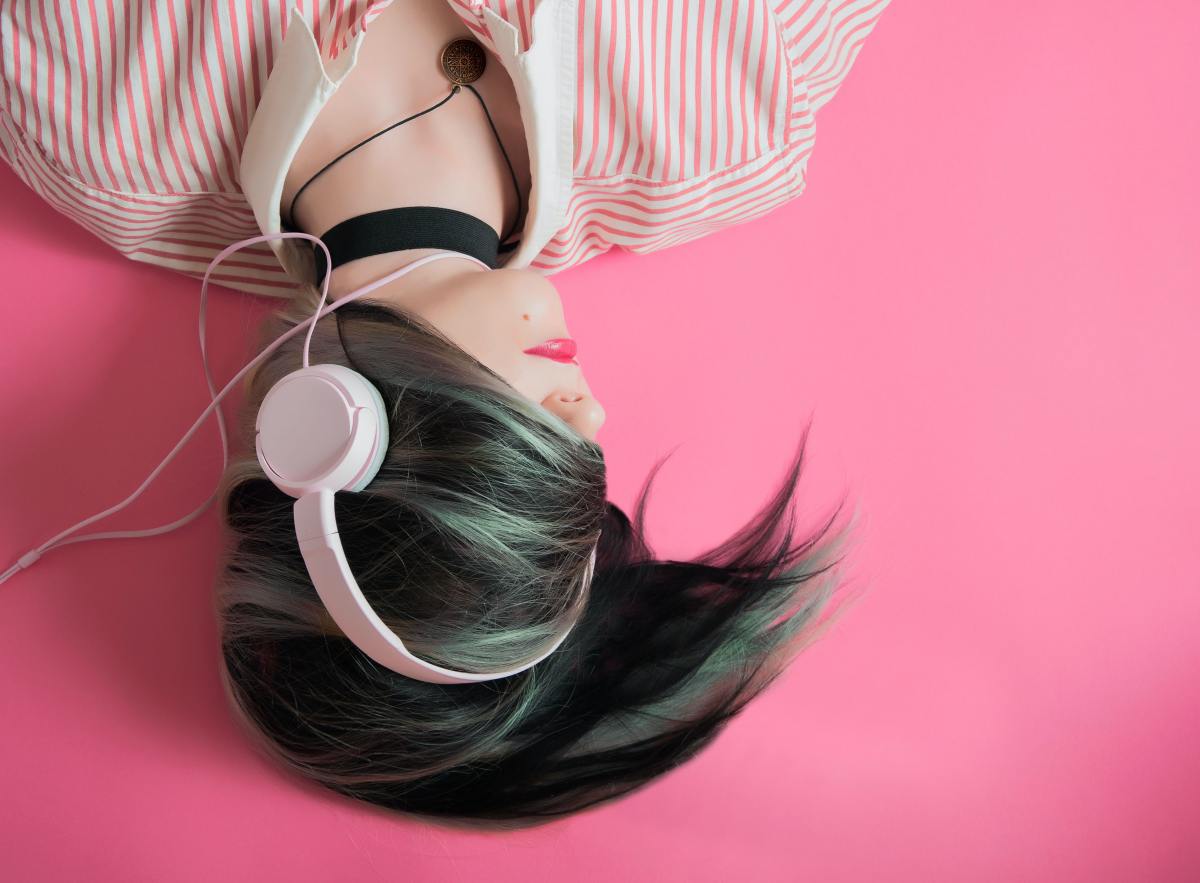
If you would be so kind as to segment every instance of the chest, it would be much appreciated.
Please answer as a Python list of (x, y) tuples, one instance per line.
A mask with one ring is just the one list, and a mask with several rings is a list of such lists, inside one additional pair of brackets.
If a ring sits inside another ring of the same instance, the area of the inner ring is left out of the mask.
[[(389, 4), (370, 25), (352, 70), (321, 109), (287, 170), (281, 203), (286, 211), (297, 191), (330, 160), (371, 135), (390, 129), (346, 158), (357, 166), (347, 179), (359, 179), (358, 172), (371, 173), (377, 188), (390, 190), (394, 199), (425, 200), (439, 205), (455, 199), (454, 191), (479, 189), (494, 176), (496, 135), (511, 160), (524, 192), (529, 190), (528, 148), (515, 89), (500, 60), (486, 52), (484, 73), (471, 84), (483, 100), (497, 132), (492, 134), (478, 100), (465, 90), (424, 115), (391, 130), (393, 124), (437, 104), (449, 94), (452, 84), (442, 65), (442, 50), (454, 40), (473, 39), (472, 32), (444, 0), (412, 0)], [(336, 165), (328, 174), (342, 173)]]

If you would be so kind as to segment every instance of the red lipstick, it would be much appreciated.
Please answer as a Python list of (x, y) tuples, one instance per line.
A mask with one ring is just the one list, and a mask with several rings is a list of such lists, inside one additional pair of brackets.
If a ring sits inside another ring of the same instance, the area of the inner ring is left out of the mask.
[(569, 338), (558, 338), (548, 340), (537, 346), (524, 350), (524, 353), (541, 356), (562, 362), (574, 363), (577, 350), (576, 342)]

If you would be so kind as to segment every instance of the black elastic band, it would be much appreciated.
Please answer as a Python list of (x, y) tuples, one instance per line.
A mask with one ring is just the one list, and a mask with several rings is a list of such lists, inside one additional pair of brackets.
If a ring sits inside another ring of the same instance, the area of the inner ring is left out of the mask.
[[(493, 227), (475, 216), (449, 208), (430, 206), (406, 206), (362, 214), (340, 222), (319, 237), (329, 248), (333, 269), (357, 259), (384, 253), (417, 248), (435, 248), (458, 252), (472, 256), (494, 269), (498, 266), (499, 238)], [(325, 276), (325, 253), (314, 242), (313, 249), (318, 285)]]

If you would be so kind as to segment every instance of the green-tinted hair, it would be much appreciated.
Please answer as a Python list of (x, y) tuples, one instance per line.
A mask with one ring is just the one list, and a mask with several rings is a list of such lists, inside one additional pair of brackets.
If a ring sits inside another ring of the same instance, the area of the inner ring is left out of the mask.
[[(311, 342), (311, 362), (347, 364), (378, 386), (389, 413), (391, 440), (379, 474), (363, 492), (337, 494), (335, 512), (348, 560), (369, 603), (415, 654), (444, 666), (477, 672), (519, 666), (571, 622), (574, 629), (551, 657), (517, 676), (477, 684), (439, 685), (412, 680), (374, 663), (340, 634), (311, 584), (295, 539), (291, 499), (271, 484), (253, 456), (253, 418), (269, 386), (299, 366), (303, 333), (281, 346), (248, 380), (240, 430), (249, 453), (232, 463), (221, 481), (220, 502), (230, 536), (217, 594), (224, 685), (236, 713), (270, 755), (312, 781), (380, 807), (456, 826), (515, 829), (546, 822), (628, 794), (697, 754), (811, 639), (837, 585), (833, 566), (846, 532), (830, 533), (837, 511), (811, 537), (795, 543), (791, 504), (803, 457), (804, 439), (786, 479), (772, 501), (737, 535), (693, 561), (658, 561), (644, 539), (644, 509), (656, 466), (639, 495), (634, 522), (607, 500), (603, 451), (412, 314), (363, 298), (319, 321)], [(311, 286), (263, 329), (269, 340), (311, 315), (318, 296)], [(584, 586), (583, 571), (599, 536), (594, 578)]]

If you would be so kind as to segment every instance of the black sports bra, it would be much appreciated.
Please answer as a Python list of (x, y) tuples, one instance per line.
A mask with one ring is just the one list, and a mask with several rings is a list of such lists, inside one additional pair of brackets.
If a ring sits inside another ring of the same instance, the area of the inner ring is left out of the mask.
[[(508, 167), (517, 196), (517, 211), (511, 228), (501, 237), (490, 225), (473, 215), (458, 210), (433, 206), (405, 206), (357, 215), (337, 224), (319, 237), (329, 249), (332, 269), (358, 259), (407, 249), (436, 248), (468, 254), (492, 268), (497, 268), (499, 254), (510, 252), (519, 245), (519, 241), (501, 245), (501, 238), (508, 239), (520, 218), (522, 211), (522, 194), (510, 160), (482, 97), (469, 83), (456, 83), (447, 96), (432, 106), (395, 123), (363, 140), (335, 157), (302, 185), (292, 198), (283, 228), (294, 230), (292, 209), (302, 192), (327, 170), (346, 156), (377, 137), (446, 103), (465, 86), (479, 100)], [(325, 252), (313, 242), (314, 264), (318, 280), (323, 280), (326, 270)]]

